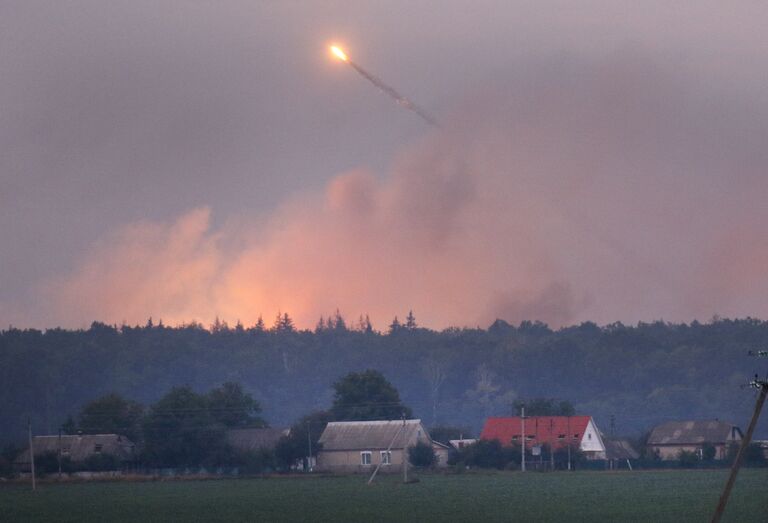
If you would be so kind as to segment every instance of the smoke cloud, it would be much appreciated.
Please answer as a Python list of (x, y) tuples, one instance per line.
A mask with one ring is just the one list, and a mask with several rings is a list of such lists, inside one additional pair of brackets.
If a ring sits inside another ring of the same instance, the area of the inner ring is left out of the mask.
[(380, 329), (412, 308), (420, 324), (433, 327), (486, 325), (498, 317), (509, 321), (540, 320), (556, 326), (588, 320), (600, 322), (709, 319), (712, 315), (768, 317), (768, 273), (763, 262), (768, 254), (766, 188), (768, 118), (765, 109), (716, 91), (627, 49), (597, 63), (552, 62), (519, 71), (517, 79), (490, 87), (464, 100), (440, 128), (400, 153), (386, 174), (362, 168), (334, 176), (323, 190), (293, 196), (268, 217), (233, 216), (225, 225), (212, 227), (209, 208), (194, 209), (170, 222), (140, 222), (119, 229), (93, 247), (74, 272), (42, 287), (39, 300), (50, 304), (50, 322), (77, 325), (96, 320), (135, 323), (152, 316), (173, 324), (193, 320), (209, 323), (217, 316), (250, 324), (261, 314), (268, 323), (278, 311), (289, 312), (301, 327), (312, 327), (320, 316), (339, 310), (350, 319), (367, 313)]

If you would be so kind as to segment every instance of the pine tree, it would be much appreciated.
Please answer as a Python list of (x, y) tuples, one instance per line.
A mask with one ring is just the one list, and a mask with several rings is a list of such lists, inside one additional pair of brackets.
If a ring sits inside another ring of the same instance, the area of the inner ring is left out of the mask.
[(365, 317), (364, 332), (369, 334), (373, 332), (373, 328), (368, 314), (366, 314)]
[(401, 323), (399, 321), (397, 316), (395, 316), (392, 322), (389, 327), (389, 333), (391, 334), (400, 330), (402, 327)]
[(410, 310), (406, 319), (405, 329), (412, 330), (416, 328), (417, 326), (415, 319), (415, 317), (412, 310)]
[(315, 333), (319, 333), (323, 332), (326, 328), (324, 317), (321, 315), (319, 320), (315, 328)]
[(211, 326), (210, 331), (215, 334), (229, 330), (228, 324), (224, 321), (221, 321), (217, 315), (214, 322)]
[(265, 328), (265, 325), (261, 314), (259, 316), (256, 323), (253, 328), (254, 332), (260, 333), (264, 332)]
[(339, 309), (337, 307), (334, 317), (334, 330), (341, 331), (346, 331), (347, 329), (346, 323), (340, 313)]
[(290, 332), (294, 331), (294, 326), (293, 321), (287, 313), (278, 313), (275, 324), (274, 329), (277, 332)]

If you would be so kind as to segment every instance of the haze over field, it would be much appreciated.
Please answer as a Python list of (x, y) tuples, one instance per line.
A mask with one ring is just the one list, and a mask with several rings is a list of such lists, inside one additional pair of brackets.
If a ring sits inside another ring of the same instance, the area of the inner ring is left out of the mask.
[[(0, 320), (19, 326), (86, 326), (92, 321), (142, 323), (150, 316), (170, 323), (221, 318), (251, 323), (287, 310), (301, 328), (338, 309), (351, 318), (368, 312), (377, 328), (413, 308), (423, 326), (488, 325), (497, 316), (512, 322), (535, 318), (556, 326), (584, 321), (705, 320), (714, 315), (768, 317), (767, 222), (768, 113), (765, 8), (754, 3), (697, 2), (671, 8), (666, 3), (594, 2), (442, 3), (330, 4), (197, 3), (178, 7), (137, 2), (117, 6), (85, 3), (0, 6), (0, 108), (0, 242)], [(394, 104), (327, 55), (329, 41), (343, 42), (354, 57), (438, 118), (443, 126), (435, 130)]]

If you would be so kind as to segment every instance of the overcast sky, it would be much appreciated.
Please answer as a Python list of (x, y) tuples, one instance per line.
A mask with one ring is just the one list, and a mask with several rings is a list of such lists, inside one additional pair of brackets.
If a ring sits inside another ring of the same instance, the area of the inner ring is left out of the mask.
[[(381, 2), (133, 1), (123, 2), (0, 1), (0, 325), (86, 327), (92, 320), (142, 322), (151, 315), (172, 322), (268, 318), (285, 309), (305, 327), (337, 308), (350, 317), (369, 312), (380, 327), (412, 308), (429, 327), (484, 324), (494, 319), (540, 319), (558, 325), (582, 321), (708, 320), (712, 315), (768, 317), (768, 239), (765, 231), (768, 110), (768, 6), (761, 2), (562, 2), (394, 1)], [(418, 103), (444, 124), (438, 131), (397, 105), (327, 53), (330, 42), (342, 44), (353, 59)]]

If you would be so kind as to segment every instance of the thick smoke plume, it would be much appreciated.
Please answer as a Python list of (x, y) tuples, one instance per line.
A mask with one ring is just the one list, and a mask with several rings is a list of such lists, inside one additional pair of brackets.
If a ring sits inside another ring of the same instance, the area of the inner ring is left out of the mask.
[(98, 243), (72, 275), (46, 286), (41, 297), (51, 304), (50, 322), (79, 325), (98, 319), (109, 322), (143, 322), (150, 316), (172, 323), (196, 320), (208, 323), (215, 317), (253, 323), (261, 313), (267, 322), (279, 311), (288, 311), (303, 328), (337, 309), (350, 318), (366, 312), (380, 329), (412, 308), (422, 326), (485, 325), (497, 317), (510, 321), (541, 320), (556, 326), (581, 321), (707, 320), (714, 315), (768, 317), (768, 273), (764, 267), (768, 252), (766, 190), (768, 118), (763, 107), (753, 107), (625, 51), (600, 64), (557, 64), (519, 72), (518, 80), (485, 91), (465, 101), (444, 126), (400, 154), (389, 173), (378, 174), (363, 168), (334, 177), (322, 193), (306, 194), (286, 202), (269, 217), (212, 228), (208, 209), (195, 209), (171, 223), (139, 223), (128, 226)]

